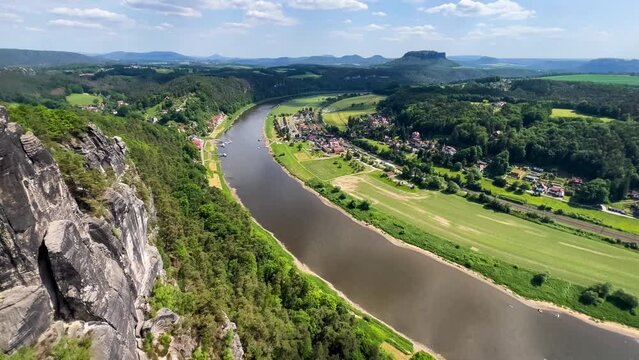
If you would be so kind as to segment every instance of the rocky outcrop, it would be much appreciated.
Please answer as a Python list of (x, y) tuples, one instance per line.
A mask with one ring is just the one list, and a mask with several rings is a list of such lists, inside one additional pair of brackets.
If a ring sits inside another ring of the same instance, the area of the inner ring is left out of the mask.
[(116, 179), (104, 195), (104, 204), (109, 213), (102, 218), (95, 218), (82, 212), (66, 185), (54, 160), (36, 136), (23, 131), (21, 127), (8, 121), (6, 110), (0, 106), (0, 351), (9, 352), (21, 346), (32, 344), (56, 324), (75, 324), (76, 331), (92, 334), (92, 352), (96, 358), (123, 359), (138, 359), (134, 329), (144, 320), (140, 315), (145, 299), (162, 268), (160, 257), (155, 247), (149, 244), (149, 217), (154, 211), (136, 196), (136, 190), (122, 182), (125, 174), (135, 176), (135, 170), (126, 165), (126, 145), (119, 139), (109, 139), (92, 125), (84, 134), (70, 143), (69, 148), (84, 156), (86, 165)]
[(219, 329), (218, 336), (219, 339), (225, 339), (230, 336), (230, 341), (228, 347), (233, 360), (240, 360), (244, 359), (244, 353), (239, 335), (237, 331), (237, 327), (235, 323), (231, 322), (229, 318), (225, 314), (223, 323), (221, 328)]

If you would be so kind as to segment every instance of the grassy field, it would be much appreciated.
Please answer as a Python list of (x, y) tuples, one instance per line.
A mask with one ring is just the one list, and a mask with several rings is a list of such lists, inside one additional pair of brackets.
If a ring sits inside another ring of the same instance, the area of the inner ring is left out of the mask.
[(639, 273), (633, 270), (639, 269), (639, 254), (634, 252), (599, 241), (581, 237), (549, 227), (540, 225), (506, 214), (496, 213), (483, 209), (481, 205), (469, 202), (458, 196), (429, 191), (406, 192), (381, 180), (378, 174), (359, 174), (335, 179), (332, 183), (355, 197), (368, 200), (377, 208), (399, 220), (412, 223), (424, 232), (448, 239), (482, 254), (486, 254), (506, 262), (540, 272), (547, 272), (556, 277), (585, 286), (607, 281), (639, 295)]
[[(528, 193), (518, 194), (497, 186), (493, 185), (491, 180), (482, 178), (481, 183), (483, 189), (491, 191), (493, 195), (502, 197), (530, 205), (537, 206), (543, 205), (552, 208), (552, 211), (561, 210), (566, 214), (575, 214), (584, 219), (616, 229), (630, 233), (639, 234), (639, 220), (631, 218), (615, 215), (601, 211), (577, 206), (557, 199), (545, 196), (534, 196)], [(459, 174), (462, 176), (461, 172), (455, 172), (449, 169), (439, 167), (435, 167), (435, 172), (443, 176), (446, 174), (453, 176)]]
[(377, 148), (376, 154), (385, 151), (390, 151), (390, 146), (387, 144), (374, 140), (366, 138), (362, 138), (358, 140), (360, 140), (376, 148)]
[(294, 79), (315, 79), (320, 78), (323, 76), (321, 75), (310, 72), (306, 72), (305, 74), (301, 74), (288, 76), (289, 78)]
[(349, 117), (355, 117), (374, 113), (376, 110), (377, 103), (385, 98), (384, 96), (369, 94), (360, 96), (344, 99), (332, 104), (326, 108), (324, 110), (322, 115), (325, 123), (327, 124), (336, 126), (341, 129), (344, 129), (348, 121)]
[(609, 122), (614, 121), (614, 119), (605, 117), (599, 117), (586, 115), (577, 113), (576, 110), (568, 109), (552, 108), (551, 118), (570, 118), (593, 119), (597, 119), (603, 122)]
[(544, 77), (543, 79), (558, 81), (581, 82), (589, 82), (602, 84), (617, 85), (622, 85), (639, 86), (639, 76), (623, 75), (592, 74), (578, 74), (576, 75), (570, 75), (554, 76)]
[(322, 104), (330, 96), (326, 95), (315, 95), (317, 96), (312, 96), (294, 99), (286, 102), (282, 104), (276, 106), (271, 113), (271, 114), (275, 115), (294, 114), (303, 108), (308, 107), (319, 108)]
[(98, 96), (93, 95), (86, 93), (81, 94), (71, 94), (66, 97), (66, 101), (70, 104), (74, 106), (83, 106), (94, 105), (95, 101), (102, 102), (102, 98)]

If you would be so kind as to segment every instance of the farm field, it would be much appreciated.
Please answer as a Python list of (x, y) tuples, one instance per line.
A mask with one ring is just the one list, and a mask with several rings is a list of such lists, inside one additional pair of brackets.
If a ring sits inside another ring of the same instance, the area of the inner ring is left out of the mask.
[[(481, 179), (481, 185), (483, 189), (488, 190), (495, 196), (500, 196), (530, 205), (537, 206), (543, 205), (552, 208), (552, 211), (561, 210), (567, 214), (572, 213), (594, 221), (609, 227), (634, 234), (639, 234), (639, 220), (632, 218), (620, 216), (597, 210), (575, 206), (565, 201), (545, 196), (534, 196), (528, 193), (518, 194), (497, 186), (493, 185), (491, 179)], [(449, 169), (439, 167), (435, 167), (435, 172), (443, 176), (446, 174), (453, 176), (457, 174), (463, 175), (459, 172), (455, 172)], [(509, 179), (509, 183), (513, 181)]]
[(597, 119), (603, 122), (609, 122), (614, 121), (614, 119), (605, 117), (599, 117), (586, 115), (577, 113), (576, 110), (568, 109), (552, 108), (551, 118), (572, 118), (593, 119)]
[(457, 196), (428, 191), (407, 192), (380, 179), (377, 173), (352, 175), (338, 178), (331, 182), (356, 198), (369, 200), (374, 207), (401, 221), (413, 224), (423, 231), (467, 247), (476, 252), (492, 256), (506, 262), (539, 272), (546, 271), (553, 276), (582, 285), (588, 286), (595, 282), (610, 282), (634, 293), (639, 293), (639, 274), (632, 270), (639, 268), (639, 256), (631, 251), (602, 242), (581, 237), (572, 234), (507, 215), (486, 210), (479, 205)]
[(369, 94), (360, 96), (344, 99), (334, 103), (324, 109), (322, 115), (323, 119), (326, 124), (337, 126), (338, 128), (343, 129), (346, 127), (349, 117), (354, 116), (360, 116), (374, 113), (376, 110), (377, 103), (385, 98), (384, 96)]
[(96, 99), (100, 102), (102, 101), (101, 97), (93, 95), (86, 93), (82, 93), (84, 94), (71, 94), (67, 96), (66, 97), (66, 101), (70, 104), (74, 106), (84, 106), (93, 105)]
[(294, 114), (303, 108), (308, 107), (319, 108), (322, 104), (329, 96), (327, 95), (319, 95), (313, 96), (293, 99), (276, 106), (270, 114), (275, 115)]
[(542, 79), (557, 81), (584, 82), (589, 82), (601, 84), (616, 85), (622, 85), (639, 86), (639, 76), (623, 75), (594, 74), (593, 74), (578, 74), (574, 75), (567, 75), (543, 77)]

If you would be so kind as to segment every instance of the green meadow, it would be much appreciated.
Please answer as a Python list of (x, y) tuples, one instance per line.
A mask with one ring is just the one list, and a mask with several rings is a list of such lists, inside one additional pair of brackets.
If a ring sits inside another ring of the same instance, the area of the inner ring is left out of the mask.
[(385, 98), (384, 96), (370, 94), (344, 99), (334, 103), (324, 109), (322, 115), (324, 122), (327, 124), (336, 126), (341, 129), (345, 128), (350, 117), (355, 117), (370, 114), (375, 112), (378, 103)]
[(102, 102), (102, 98), (98, 96), (93, 95), (86, 93), (81, 94), (71, 94), (66, 97), (66, 101), (70, 104), (74, 106), (86, 106), (95, 104), (95, 101)]
[(622, 85), (639, 86), (639, 76), (625, 75), (592, 74), (578, 74), (574, 75), (566, 75), (543, 77), (543, 79), (557, 81), (580, 82), (589, 82), (601, 84), (616, 85)]
[(485, 210), (481, 205), (470, 202), (459, 196), (424, 190), (413, 192), (406, 191), (383, 180), (377, 172), (353, 175), (334, 179), (332, 183), (354, 197), (370, 201), (373, 207), (403, 222), (410, 223), (426, 233), (437, 236), (468, 248), (477, 253), (488, 255), (506, 262), (538, 272), (546, 272), (556, 277), (584, 286), (589, 286), (596, 282), (610, 282), (635, 294), (639, 294), (639, 273), (633, 270), (639, 269), (639, 255), (635, 252), (597, 240), (582, 237), (550, 227), (541, 225), (506, 214)]
[(569, 118), (592, 119), (597, 119), (603, 122), (610, 122), (615, 120), (611, 118), (603, 117), (591, 116), (577, 113), (575, 110), (570, 109), (552, 108), (551, 118)]

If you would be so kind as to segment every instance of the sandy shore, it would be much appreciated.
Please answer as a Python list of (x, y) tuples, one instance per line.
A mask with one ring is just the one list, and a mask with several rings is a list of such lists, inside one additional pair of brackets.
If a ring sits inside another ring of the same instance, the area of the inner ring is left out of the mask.
[[(525, 298), (503, 285), (497, 284), (491, 279), (479, 273), (473, 271), (459, 264), (452, 262), (426, 250), (400, 240), (394, 237), (382, 230), (366, 222), (356, 219), (348, 212), (324, 197), (314, 189), (308, 186), (301, 180), (296, 177), (280, 164), (280, 166), (288, 175), (299, 183), (318, 198), (326, 205), (335, 209), (347, 216), (353, 221), (380, 234), (390, 242), (396, 246), (408, 249), (429, 257), (441, 263), (454, 268), (509, 295), (519, 302), (533, 309), (550, 311), (571, 316), (588, 324), (613, 332), (634, 338), (639, 341), (639, 329), (613, 322), (596, 319), (572, 309), (560, 306), (553, 303)], [(267, 137), (264, 130), (264, 137), (268, 143), (267, 149), (273, 155), (270, 145), (271, 141)]]

